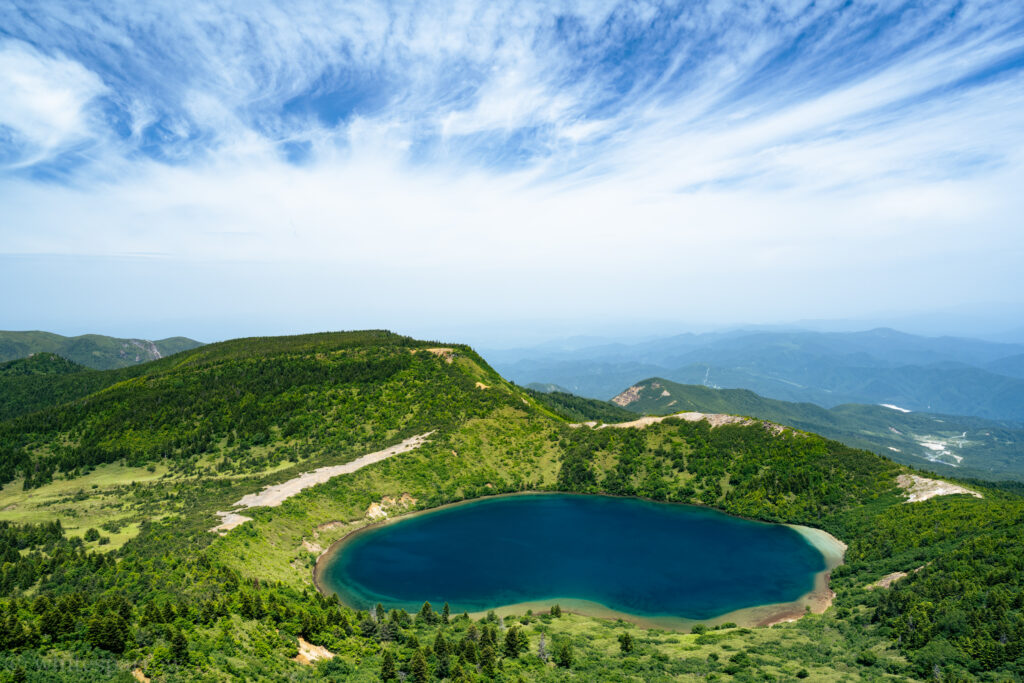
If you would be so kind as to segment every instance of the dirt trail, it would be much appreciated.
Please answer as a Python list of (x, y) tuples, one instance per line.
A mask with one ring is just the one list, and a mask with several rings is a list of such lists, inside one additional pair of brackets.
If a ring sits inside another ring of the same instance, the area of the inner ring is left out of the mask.
[(327, 481), (335, 476), (352, 473), (366, 466), (412, 450), (421, 446), (433, 432), (428, 432), (410, 438), (382, 450), (364, 455), (344, 464), (322, 467), (279, 484), (268, 486), (258, 493), (247, 494), (233, 505), (235, 509), (231, 511), (220, 511), (216, 513), (221, 519), (221, 524), (210, 529), (211, 532), (225, 533), (231, 529), (251, 519), (239, 514), (240, 510), (256, 507), (275, 507), (305, 489)]

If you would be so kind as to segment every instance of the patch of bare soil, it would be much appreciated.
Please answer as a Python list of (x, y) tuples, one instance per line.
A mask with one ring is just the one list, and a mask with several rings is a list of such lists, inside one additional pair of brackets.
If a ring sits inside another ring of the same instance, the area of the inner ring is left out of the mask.
[(886, 575), (873, 583), (866, 586), (867, 591), (879, 588), (887, 588), (896, 582), (908, 576), (907, 572), (898, 571)]
[(274, 507), (307, 488), (327, 481), (335, 476), (352, 473), (366, 466), (414, 449), (422, 445), (433, 432), (429, 432), (411, 437), (397, 444), (376, 452), (364, 455), (345, 464), (321, 467), (311, 472), (307, 472), (283, 483), (265, 487), (261, 492), (246, 495), (234, 504), (236, 511), (216, 512), (221, 518), (221, 524), (210, 529), (211, 532), (225, 533), (231, 529), (251, 519), (238, 514), (237, 510), (255, 507)]
[(237, 513), (228, 511), (218, 511), (216, 514), (222, 519), (220, 524), (208, 530), (223, 535), (230, 530), (252, 519)]
[[(444, 359), (448, 363), (453, 363), (455, 350), (449, 347), (438, 347), (436, 348), (427, 348), (422, 350), (440, 357)], [(422, 349), (414, 349), (411, 353), (415, 353)]]
[(625, 407), (639, 400), (640, 396), (641, 387), (635, 385), (628, 388), (610, 400), (613, 402), (621, 407)]
[(322, 554), (324, 550), (319, 544), (303, 539), (302, 543), (302, 547), (307, 551), (318, 555)]
[(632, 421), (608, 424), (599, 424), (593, 421), (571, 424), (572, 428), (584, 426), (601, 429), (610, 427), (615, 428), (643, 428), (649, 425), (659, 423), (668, 419), (681, 419), (692, 422), (707, 420), (713, 428), (727, 424), (755, 424), (750, 419), (732, 415), (718, 414), (709, 414), (697, 412), (683, 412), (664, 416), (645, 416)]
[[(873, 583), (865, 586), (865, 590), (872, 590), (880, 588), (888, 588), (893, 584), (908, 576), (910, 572), (898, 571), (885, 575)], [(927, 565), (923, 565), (911, 571), (913, 573), (919, 572)]]
[(979, 498), (984, 497), (980, 493), (951, 483), (910, 474), (902, 474), (897, 477), (896, 482), (899, 487), (907, 491), (908, 497), (907, 503), (921, 502), (937, 496), (960, 494), (970, 495)]
[(408, 493), (404, 493), (398, 498), (387, 496), (383, 497), (381, 501), (372, 503), (368, 508), (365, 515), (370, 520), (375, 521), (387, 518), (391, 513), (404, 511), (415, 505), (418, 501)]
[(322, 659), (332, 659), (335, 655), (324, 647), (311, 644), (300, 636), (298, 639), (299, 649), (298, 655), (292, 659), (301, 664), (310, 665)]

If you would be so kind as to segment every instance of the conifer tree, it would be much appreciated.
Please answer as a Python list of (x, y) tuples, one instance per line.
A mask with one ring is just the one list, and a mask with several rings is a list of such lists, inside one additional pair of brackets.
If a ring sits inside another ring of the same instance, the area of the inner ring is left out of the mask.
[(573, 648), (570, 642), (565, 640), (556, 643), (554, 657), (558, 666), (565, 668), (571, 668), (574, 658)]
[(517, 658), (520, 652), (520, 630), (518, 626), (514, 626), (506, 631), (504, 642), (504, 656), (511, 658)]
[(430, 676), (428, 664), (422, 649), (418, 649), (411, 662), (411, 676), (414, 683), (428, 683)]
[(368, 614), (360, 623), (359, 628), (362, 635), (367, 638), (374, 637), (377, 633), (377, 625)]
[(492, 625), (485, 625), (482, 631), (480, 641), (481, 647), (485, 646), (489, 646), (493, 649), (497, 649), (497, 642), (496, 631)]
[(464, 637), (460, 644), (460, 656), (462, 657), (468, 662), (475, 665), (479, 662), (479, 654), (477, 644), (475, 640), (468, 637)]
[(495, 675), (495, 668), (496, 658), (495, 651), (492, 645), (488, 643), (482, 646), (480, 652), (480, 661), (481, 671), (486, 677), (493, 678)]
[(451, 673), (451, 659), (447, 656), (442, 657), (438, 657), (436, 668), (436, 677), (443, 680), (449, 678)]
[(467, 683), (471, 680), (467, 672), (465, 665), (461, 658), (456, 661), (449, 675), (453, 683)]
[(187, 663), (189, 657), (188, 650), (188, 643), (184, 634), (179, 628), (175, 628), (171, 640), (171, 654), (172, 660), (180, 664)]
[(425, 623), (429, 624), (434, 623), (436, 616), (429, 602), (427, 601), (423, 603), (418, 615), (418, 619)]
[(129, 633), (128, 624), (116, 613), (108, 612), (104, 613), (94, 613), (87, 626), (86, 639), (95, 647), (115, 653), (120, 653), (124, 650)]
[(397, 678), (397, 672), (395, 658), (393, 652), (389, 649), (385, 649), (383, 656), (380, 676), (382, 681), (390, 681)]
[(439, 657), (447, 657), (450, 653), (450, 646), (442, 631), (439, 630), (435, 638), (433, 649), (435, 654)]
[(517, 636), (518, 642), (517, 647), (518, 653), (526, 653), (529, 649), (529, 641), (528, 637), (525, 631), (521, 628), (517, 628)]

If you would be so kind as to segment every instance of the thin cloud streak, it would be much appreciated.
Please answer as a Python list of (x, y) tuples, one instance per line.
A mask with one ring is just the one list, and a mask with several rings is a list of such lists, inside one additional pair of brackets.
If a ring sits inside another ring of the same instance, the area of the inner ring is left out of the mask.
[[(179, 262), (277, 263), (300, 279), (303, 262), (392, 273), (422, 267), (487, 274), (492, 280), (577, 279), (570, 290), (623, 305), (643, 291), (642, 310), (652, 314), (673, 303), (674, 292), (698, 288), (716, 292), (717, 304), (701, 298), (692, 307), (745, 306), (752, 290), (782, 298), (774, 305), (799, 317), (826, 316), (831, 300), (859, 313), (881, 306), (887, 292), (902, 291), (911, 307), (989, 299), (993, 289), (1024, 292), (1024, 280), (1011, 266), (1024, 249), (1019, 220), (1024, 204), (1024, 9), (1014, 2), (864, 4), (755, 2), (745, 5), (462, 3), (450, 7), (376, 3), (294, 3), (286, 12), (269, 3), (203, 3), (184, 11), (180, 4), (111, 2), (100, 11), (83, 3), (0, 7), (0, 218), (0, 254), (62, 254), (77, 258), (156, 252)], [(515, 303), (506, 286), (482, 276), (458, 315), (489, 305), (555, 310), (559, 303), (528, 287)], [(949, 263), (956, 263), (957, 283), (948, 281)], [(851, 283), (873, 281), (856, 296)]]

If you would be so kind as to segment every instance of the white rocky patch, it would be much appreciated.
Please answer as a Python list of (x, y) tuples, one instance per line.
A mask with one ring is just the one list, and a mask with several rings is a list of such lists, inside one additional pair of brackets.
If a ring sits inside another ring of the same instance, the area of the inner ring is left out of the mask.
[(951, 483), (910, 474), (901, 474), (896, 479), (897, 485), (908, 493), (907, 503), (921, 502), (937, 496), (945, 495), (964, 494), (980, 498), (984, 497), (980, 493)]

